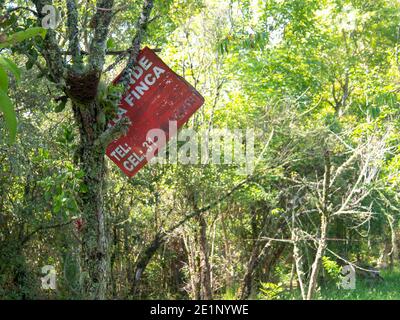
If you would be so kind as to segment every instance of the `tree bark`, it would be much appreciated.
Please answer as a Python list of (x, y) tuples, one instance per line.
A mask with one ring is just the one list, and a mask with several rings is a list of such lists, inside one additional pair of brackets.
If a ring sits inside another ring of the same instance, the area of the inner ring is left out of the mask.
[(148, 264), (161, 245), (165, 242), (165, 235), (161, 233), (158, 233), (150, 244), (139, 256), (136, 262), (134, 274), (132, 281), (130, 292), (133, 296), (137, 296), (139, 291), (139, 286), (142, 275), (146, 268)]
[(325, 168), (323, 184), (323, 189), (321, 203), (319, 207), (320, 215), (320, 237), (318, 241), (317, 251), (313, 262), (311, 271), (306, 299), (311, 300), (315, 294), (318, 280), (318, 276), (320, 267), (320, 262), (324, 254), (327, 242), (327, 232), (329, 221), (329, 200), (330, 196), (331, 174), (331, 166), (330, 153), (327, 149), (324, 155)]
[(207, 233), (207, 224), (203, 216), (199, 216), (198, 220), (199, 220), (200, 231), (199, 238), (199, 251), (200, 265), (201, 299), (204, 300), (212, 300), (211, 277), (211, 272), (209, 260), (209, 255)]
[(106, 299), (107, 295), (107, 288), (109, 273), (109, 265), (108, 236), (106, 230), (106, 222), (107, 218), (103, 206), (104, 185), (106, 168), (105, 166), (104, 151), (102, 147), (96, 145), (96, 141), (104, 131), (105, 124), (98, 122), (102, 109), (95, 100), (84, 104), (75, 102), (73, 107), (75, 118), (80, 130), (80, 168), (84, 174), (83, 181), (87, 188), (80, 195), (80, 201), (81, 211), (83, 215), (82, 244), (82, 293), (84, 298), (91, 299)]
[[(111, 21), (114, 15), (113, 10), (114, 0), (96, 0), (96, 11), (93, 16), (93, 36), (90, 41), (90, 52), (86, 63), (84, 64), (80, 47), (79, 26), (79, 9), (75, 0), (66, 0), (67, 22), (66, 38), (68, 39), (68, 50), (72, 58), (68, 63), (58, 43), (56, 31), (48, 29), (43, 46), (40, 51), (47, 64), (50, 79), (72, 102), (75, 120), (80, 132), (80, 143), (77, 157), (80, 168), (83, 173), (83, 182), (86, 186), (86, 192), (81, 192), (79, 204), (83, 222), (82, 237), (82, 259), (81, 290), (84, 297), (90, 299), (106, 299), (109, 270), (108, 236), (106, 230), (107, 217), (103, 207), (104, 186), (106, 169), (104, 156), (105, 148), (110, 142), (126, 132), (130, 123), (128, 118), (123, 118), (111, 128), (105, 131), (107, 118), (97, 98), (98, 84), (102, 74), (105, 61), (107, 38)], [(129, 51), (128, 63), (123, 71), (120, 84), (127, 89), (140, 50), (142, 37), (148, 24), (153, 5), (153, 0), (143, 0), (142, 10), (136, 24), (136, 33)], [(39, 26), (44, 16), (43, 9), (45, 5), (53, 4), (52, 0), (32, 0), (36, 7)]]
[(312, 266), (311, 274), (310, 276), (308, 290), (306, 299), (309, 300), (313, 299), (314, 293), (315, 295), (318, 280), (318, 276), (320, 267), (320, 262), (324, 254), (326, 246), (326, 241), (327, 229), (328, 223), (326, 215), (321, 215), (321, 232), (316, 254)]
[(246, 272), (242, 282), (242, 286), (240, 292), (240, 300), (243, 300), (248, 299), (251, 294), (252, 288), (253, 278), (252, 280), (253, 275), (258, 263), (259, 249), (259, 245), (255, 245), (253, 248), (251, 255), (247, 264)]
[(390, 267), (392, 270), (397, 263), (398, 263), (399, 253), (397, 242), (396, 220), (394, 216), (389, 214), (386, 214), (387, 220), (390, 228), (391, 234), (391, 241), (390, 239), (391, 245), (391, 249), (389, 254), (390, 260)]

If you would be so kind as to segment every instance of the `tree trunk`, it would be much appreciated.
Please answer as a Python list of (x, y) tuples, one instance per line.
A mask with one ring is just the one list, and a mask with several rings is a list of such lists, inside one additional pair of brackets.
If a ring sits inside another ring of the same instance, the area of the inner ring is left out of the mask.
[(326, 245), (326, 241), (327, 229), (328, 223), (327, 218), (323, 213), (321, 216), (321, 231), (320, 238), (318, 242), (317, 252), (316, 253), (312, 267), (309, 283), (307, 295), (307, 300), (312, 300), (316, 290), (318, 280), (318, 276), (320, 267), (320, 262), (325, 251)]
[[(286, 247), (285, 243), (280, 243), (272, 244), (272, 240), (271, 242), (271, 247), (270, 254), (265, 258), (266, 260), (264, 263), (264, 270), (263, 275), (264, 281), (270, 282), (273, 274), (274, 268), (279, 262), (279, 260), (283, 254)], [(266, 251), (267, 247), (264, 249), (264, 253)]]
[(298, 237), (299, 236), (295, 235), (292, 237), (293, 241), (293, 257), (295, 266), (295, 270), (297, 275), (298, 283), (302, 297), (303, 300), (306, 300), (307, 296), (306, 295), (303, 277), (304, 275), (302, 260), (302, 257), (300, 253), (300, 249), (298, 245)]
[(248, 299), (251, 294), (252, 289), (253, 277), (254, 271), (257, 265), (259, 253), (259, 246), (255, 245), (253, 248), (251, 255), (247, 264), (246, 272), (242, 282), (242, 286), (240, 292), (240, 300), (243, 300)]
[(313, 262), (310, 276), (309, 281), (307, 296), (307, 300), (311, 300), (315, 293), (317, 285), (320, 266), (320, 262), (324, 254), (327, 243), (327, 232), (329, 220), (329, 205), (331, 177), (331, 166), (330, 153), (327, 149), (324, 155), (325, 169), (323, 185), (323, 189), (320, 213), (320, 237), (318, 241), (317, 251)]
[(104, 149), (100, 146), (96, 145), (96, 141), (104, 131), (105, 123), (100, 122), (102, 110), (96, 101), (91, 101), (87, 103), (74, 103), (73, 107), (75, 118), (80, 130), (80, 152), (79, 156), (80, 164), (80, 168), (84, 174), (83, 181), (87, 188), (80, 195), (80, 208), (83, 216), (82, 243), (82, 293), (84, 298), (89, 299), (106, 299), (109, 270), (108, 236), (106, 230), (106, 214), (103, 208), (104, 185), (106, 166), (105, 168)]
[(389, 253), (390, 261), (390, 269), (393, 269), (396, 264), (397, 264), (399, 255), (398, 251), (397, 240), (396, 220), (394, 216), (389, 214), (386, 214), (387, 220), (390, 228), (391, 234), (391, 238), (390, 243), (391, 241), (391, 249)]
[(198, 220), (199, 220), (200, 229), (199, 240), (199, 246), (200, 268), (201, 292), (201, 300), (212, 300), (211, 277), (211, 272), (209, 260), (209, 255), (207, 235), (206, 233), (207, 229), (207, 225), (205, 220), (203, 216), (200, 216)]
[(200, 300), (201, 296), (201, 291), (199, 271), (199, 265), (197, 257), (197, 245), (196, 241), (192, 241), (192, 236), (183, 234), (184, 243), (186, 250), (188, 258), (188, 264), (190, 283), (190, 296), (192, 300)]
[(165, 241), (165, 235), (161, 233), (158, 233), (150, 244), (139, 256), (137, 260), (135, 265), (134, 278), (132, 279), (132, 283), (130, 292), (133, 296), (137, 296), (139, 292), (139, 286), (143, 273), (147, 266), (150, 261), (159, 248)]
[(228, 237), (226, 222), (226, 217), (225, 213), (222, 213), (221, 216), (222, 217), (221, 222), (223, 236), (224, 244), (224, 255), (226, 260), (225, 275), (225, 281), (226, 287), (229, 291), (232, 287), (233, 283), (233, 269), (232, 256), (231, 251), (230, 240)]

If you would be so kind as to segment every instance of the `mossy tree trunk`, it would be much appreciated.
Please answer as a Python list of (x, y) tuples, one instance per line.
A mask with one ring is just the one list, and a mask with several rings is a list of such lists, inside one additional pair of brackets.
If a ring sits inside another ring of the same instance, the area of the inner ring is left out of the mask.
[(106, 169), (103, 148), (95, 143), (104, 131), (104, 125), (98, 121), (102, 110), (96, 101), (92, 101), (84, 104), (80, 103), (74, 103), (74, 112), (75, 118), (80, 130), (80, 168), (84, 174), (83, 181), (87, 188), (84, 188), (85, 192), (81, 193), (80, 206), (83, 217), (82, 240), (82, 269), (84, 272), (82, 276), (82, 290), (83, 296), (88, 298), (105, 299), (107, 292), (107, 284), (109, 273), (108, 241), (106, 224), (107, 220), (106, 213), (103, 208), (103, 200)]
[[(65, 6), (67, 11), (66, 32), (65, 37), (68, 41), (68, 51), (54, 30), (48, 29), (46, 36), (40, 49), (40, 53), (47, 63), (46, 76), (66, 96), (60, 97), (64, 102), (68, 98), (72, 103), (75, 121), (79, 129), (80, 137), (77, 160), (84, 175), (83, 181), (86, 186), (85, 191), (80, 194), (79, 204), (83, 222), (82, 235), (82, 255), (81, 259), (82, 281), (82, 297), (89, 299), (105, 299), (107, 295), (107, 287), (109, 275), (109, 261), (107, 227), (107, 217), (103, 207), (103, 199), (105, 190), (106, 170), (104, 155), (106, 146), (111, 142), (127, 132), (130, 123), (128, 118), (124, 117), (118, 120), (113, 127), (107, 129), (106, 122), (111, 119), (115, 118), (116, 113), (105, 115), (98, 93), (98, 89), (101, 76), (104, 70), (105, 58), (107, 54), (106, 45), (110, 25), (115, 11), (114, 0), (96, 0), (96, 10), (90, 24), (80, 20), (79, 13), (79, 8), (82, 4), (74, 0), (65, 0)], [(143, 0), (143, 7), (136, 24), (136, 33), (130, 48), (117, 57), (117, 63), (127, 56), (128, 60), (122, 74), (120, 84), (123, 88), (127, 89), (140, 49), (142, 38), (148, 23), (153, 6), (153, 0)], [(90, 31), (90, 45), (85, 50), (88, 54), (87, 59), (83, 59), (83, 54), (80, 47), (82, 42), (80, 38), (79, 25)], [(35, 4), (38, 20), (38, 25), (42, 25), (42, 19), (46, 17), (42, 9), (47, 5), (52, 5), (52, 0), (31, 0)], [(116, 109), (123, 92), (121, 91), (118, 99), (113, 100)]]

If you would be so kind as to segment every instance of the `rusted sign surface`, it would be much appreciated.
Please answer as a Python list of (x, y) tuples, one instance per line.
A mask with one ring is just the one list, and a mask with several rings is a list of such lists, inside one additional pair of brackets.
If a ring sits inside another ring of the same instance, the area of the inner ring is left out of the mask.
[[(119, 105), (118, 117), (128, 116), (132, 123), (126, 136), (121, 137), (113, 142), (107, 147), (106, 154), (127, 176), (132, 177), (154, 156), (149, 151), (163, 148), (173, 133), (169, 131), (169, 121), (176, 121), (178, 130), (204, 102), (204, 98), (187, 82), (175, 73), (150, 49), (146, 47), (141, 52), (138, 58), (138, 62), (132, 76), (129, 90), (123, 97)], [(147, 136), (151, 129), (162, 129), (166, 136), (166, 141), (151, 141)], [(114, 125), (118, 118), (108, 125)]]

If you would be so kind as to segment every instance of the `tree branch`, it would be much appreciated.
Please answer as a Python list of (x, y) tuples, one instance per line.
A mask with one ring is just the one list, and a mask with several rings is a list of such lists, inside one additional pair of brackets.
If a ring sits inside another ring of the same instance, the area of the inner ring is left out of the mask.
[[(105, 55), (126, 55), (130, 52), (129, 49), (127, 50), (107, 50), (105, 53)], [(68, 55), (72, 55), (73, 54), (72, 51), (68, 50), (70, 51), (62, 51), (62, 54)], [(90, 53), (84, 50), (81, 50), (80, 53), (82, 55), (89, 55)], [(153, 48), (152, 50), (155, 52), (161, 52), (161, 49), (159, 48)]]
[[(154, 0), (144, 0), (141, 14), (137, 22), (136, 29), (136, 34), (132, 42), (132, 47), (128, 50), (130, 54), (129, 59), (120, 79), (120, 83), (126, 87), (129, 82), (131, 75), (137, 61), (137, 58), (139, 54), (142, 40), (149, 22), (150, 15), (153, 8)], [(124, 54), (118, 57), (114, 64), (107, 68), (107, 71), (111, 69), (123, 59)]]
[(27, 7), (19, 6), (18, 7), (12, 8), (7, 10), (7, 14), (8, 14), (15, 11), (22, 10), (28, 11), (30, 12), (37, 17), (40, 15), (35, 11)]
[(134, 277), (133, 282), (131, 288), (131, 293), (135, 294), (142, 275), (153, 256), (162, 244), (168, 240), (168, 237), (171, 233), (191, 219), (202, 214), (207, 211), (211, 209), (227, 198), (231, 196), (234, 192), (238, 190), (247, 184), (252, 178), (251, 175), (236, 185), (229, 191), (221, 196), (216, 200), (208, 205), (202, 208), (196, 210), (188, 214), (182, 219), (178, 222), (172, 226), (166, 231), (160, 229), (156, 234), (153, 240), (139, 255), (136, 262)]
[(46, 225), (40, 226), (24, 237), (21, 242), (22, 244), (23, 245), (29, 241), (35, 234), (43, 230), (47, 230), (57, 228), (66, 226), (74, 222), (75, 221), (74, 219), (67, 222), (51, 225)]
[[(66, 73), (65, 62), (62, 57), (61, 50), (58, 44), (56, 39), (56, 35), (54, 31), (48, 28), (46, 36), (44, 40), (44, 47), (40, 50), (42, 55), (46, 61), (51, 81), (55, 83), (61, 90), (65, 90), (65, 75)], [(42, 14), (42, 10), (45, 5), (52, 4), (52, 1), (48, 0), (32, 0), (36, 7), (38, 15), (38, 20), (40, 24), (43, 18), (44, 18), (44, 14)]]
[(78, 21), (78, 13), (76, 5), (75, 0), (67, 0), (67, 4), (66, 2), (68, 12), (67, 17), (68, 34), (69, 46), (69, 51), (71, 52), (72, 60), (73, 65), (80, 65), (82, 62), (82, 58), (80, 52), (79, 40)]
[(96, 71), (101, 72), (104, 64), (105, 58), (107, 36), (109, 30), (109, 26), (111, 22), (113, 14), (112, 15), (112, 10), (103, 10), (106, 9), (112, 9), (115, 0), (98, 0), (96, 4), (97, 9), (95, 15), (93, 19), (95, 27), (94, 36), (91, 42), (90, 49), (89, 64), (91, 69)]

